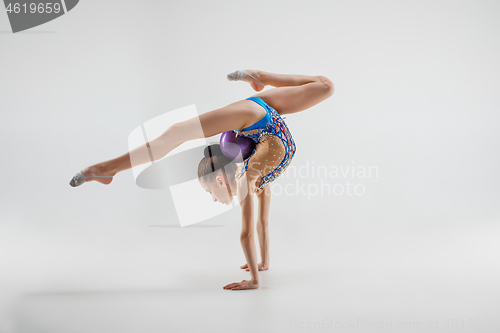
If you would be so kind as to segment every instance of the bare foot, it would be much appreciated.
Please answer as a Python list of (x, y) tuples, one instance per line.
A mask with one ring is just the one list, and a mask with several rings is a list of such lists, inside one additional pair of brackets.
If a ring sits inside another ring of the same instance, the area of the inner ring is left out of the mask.
[(255, 80), (250, 76), (249, 75), (245, 76), (244, 81), (249, 83), (252, 87), (254, 90), (259, 92), (263, 90), (265, 86), (263, 83), (261, 76), (261, 72), (257, 70), (246, 69), (245, 71), (249, 74), (251, 75), (261, 82), (261, 83)]
[(114, 178), (94, 178), (91, 176), (113, 176), (117, 173), (115, 172), (106, 172), (105, 168), (101, 165), (97, 164), (90, 166), (83, 169), (82, 170), (83, 175), (86, 177), (90, 177), (91, 178), (87, 178), (86, 182), (93, 181), (97, 181), (106, 185), (111, 183), (113, 179)]

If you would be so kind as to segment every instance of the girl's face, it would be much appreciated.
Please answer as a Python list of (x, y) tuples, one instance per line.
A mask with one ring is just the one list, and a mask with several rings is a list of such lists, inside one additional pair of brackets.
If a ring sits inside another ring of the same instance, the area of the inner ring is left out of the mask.
[(229, 205), (232, 203), (232, 199), (229, 194), (226, 184), (223, 177), (219, 173), (216, 177), (215, 181), (210, 182), (200, 181), (200, 185), (209, 193), (211, 194), (214, 202), (219, 202), (223, 204)]

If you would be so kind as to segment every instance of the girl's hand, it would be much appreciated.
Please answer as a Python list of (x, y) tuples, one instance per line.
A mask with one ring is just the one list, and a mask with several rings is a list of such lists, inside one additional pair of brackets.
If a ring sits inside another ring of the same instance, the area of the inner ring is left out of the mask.
[[(259, 263), (258, 264), (258, 271), (262, 271), (270, 269), (269, 268), (269, 264)], [(246, 271), (249, 271), (248, 263), (245, 264), (239, 267), (242, 269), (245, 269), (246, 267)]]
[(240, 282), (232, 283), (227, 285), (223, 287), (223, 289), (240, 290), (251, 289), (255, 289), (259, 288), (259, 283), (255, 282), (257, 281), (249, 280), (243, 280)]

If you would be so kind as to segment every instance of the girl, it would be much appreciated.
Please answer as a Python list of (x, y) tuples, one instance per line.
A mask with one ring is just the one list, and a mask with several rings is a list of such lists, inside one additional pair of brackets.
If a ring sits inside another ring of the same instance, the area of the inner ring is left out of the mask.
[[(149, 157), (133, 162), (140, 164), (163, 158), (169, 152), (186, 141), (214, 136), (232, 130), (255, 141), (256, 145), (251, 155), (242, 163), (236, 164), (222, 153), (218, 144), (206, 146), (204, 156), (198, 167), (198, 178), (201, 186), (212, 195), (214, 201), (229, 205), (236, 195), (242, 209), (242, 226), (240, 241), (247, 263), (239, 267), (250, 271), (251, 279), (228, 284), (222, 288), (231, 290), (254, 289), (259, 288), (260, 280), (258, 271), (268, 270), (270, 263), (268, 225), (271, 191), (268, 185), (286, 169), (294, 155), (296, 147), (288, 128), (280, 116), (306, 110), (333, 95), (334, 84), (325, 76), (313, 76), (271, 73), (258, 70), (239, 70), (227, 75), (228, 80), (248, 82), (259, 93), (247, 98), (171, 126), (157, 138), (131, 151), (116, 158), (86, 167), (74, 176), (69, 185), (74, 187), (79, 186), (85, 182), (94, 180), (108, 185), (117, 173), (132, 167), (130, 158), (131, 154), (149, 149)], [(257, 194), (258, 204), (257, 231), (260, 246), (261, 262), (257, 263), (254, 235), (253, 193)], [(267, 84), (276, 88), (261, 92)], [(198, 131), (201, 123), (203, 134)]]

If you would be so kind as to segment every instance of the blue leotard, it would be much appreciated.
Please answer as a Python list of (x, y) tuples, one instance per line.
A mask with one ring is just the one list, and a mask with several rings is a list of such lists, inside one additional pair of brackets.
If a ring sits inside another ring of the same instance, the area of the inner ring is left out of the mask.
[(240, 170), (236, 173), (235, 178), (239, 179), (249, 168), (258, 172), (262, 175), (261, 180), (261, 184), (256, 188), (255, 192), (260, 191), (284, 172), (290, 163), (296, 151), (296, 147), (291, 134), (286, 124), (279, 113), (262, 100), (260, 97), (253, 96), (246, 99), (256, 102), (266, 110), (266, 115), (256, 123), (242, 130), (234, 130), (237, 136), (241, 135), (253, 139), (256, 143), (256, 147), (252, 153), (243, 163)]

